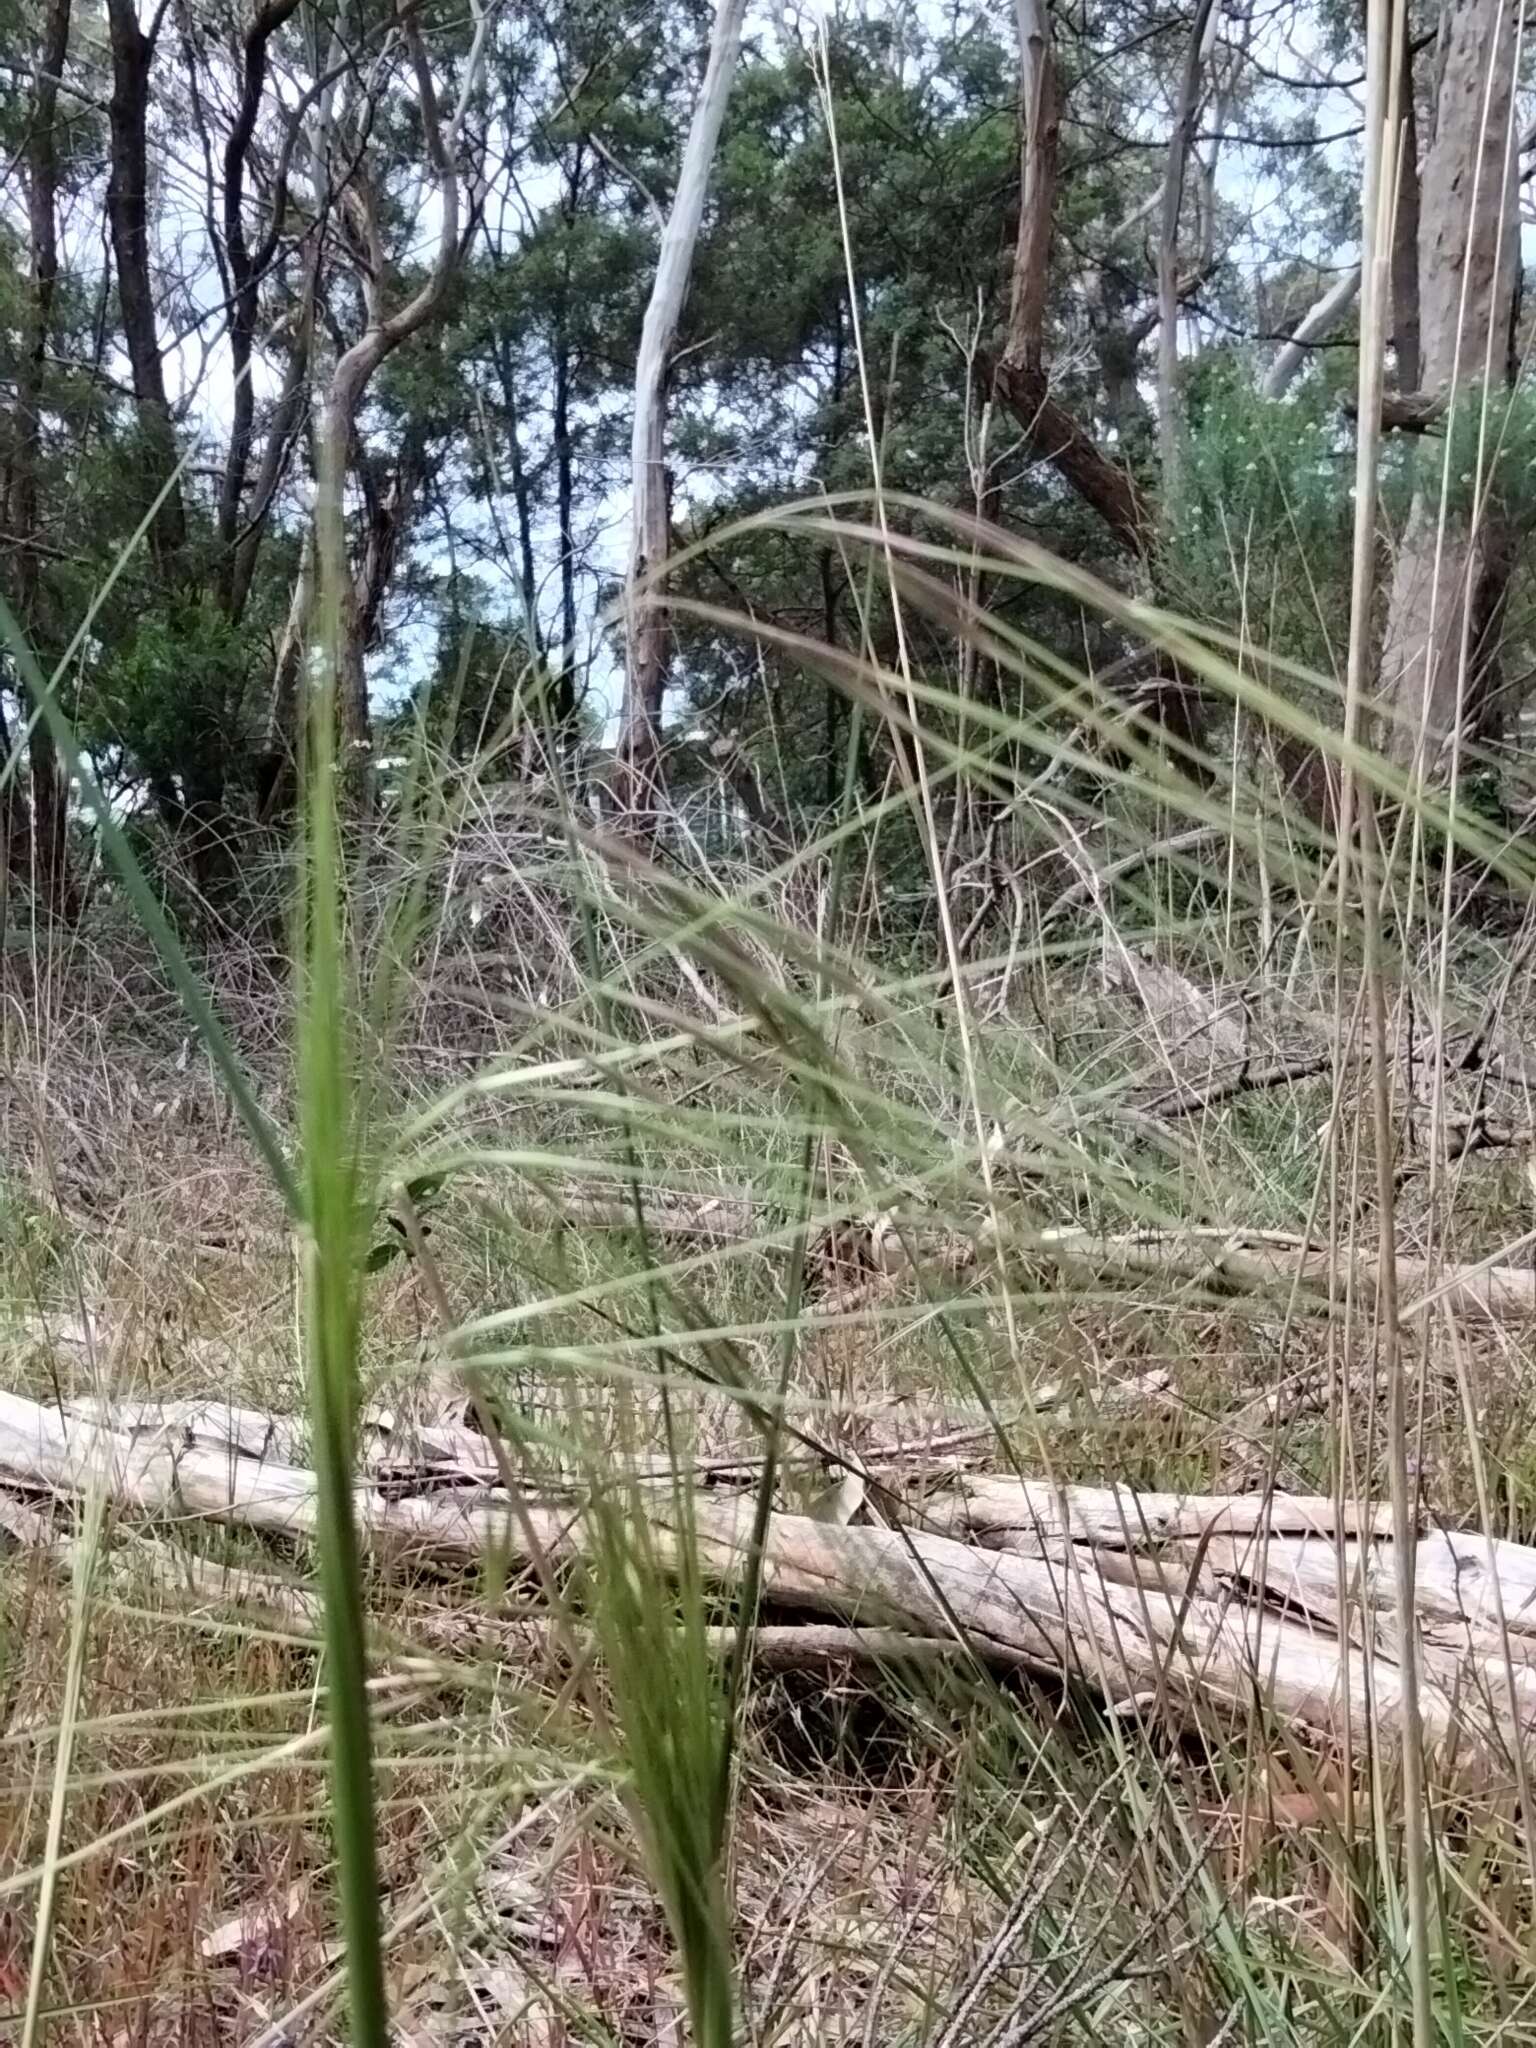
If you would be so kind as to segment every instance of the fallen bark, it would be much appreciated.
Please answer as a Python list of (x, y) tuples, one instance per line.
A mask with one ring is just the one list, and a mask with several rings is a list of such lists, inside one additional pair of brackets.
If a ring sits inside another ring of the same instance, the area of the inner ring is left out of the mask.
[(1163, 1051), (1174, 1049), (1206, 1055), (1225, 1062), (1246, 1060), (1250, 1053), (1247, 1005), (1240, 999), (1225, 1004), (1201, 989), (1175, 969), (1145, 953), (1132, 950), (1106, 934), (1105, 985), (1132, 996), (1146, 1014)]

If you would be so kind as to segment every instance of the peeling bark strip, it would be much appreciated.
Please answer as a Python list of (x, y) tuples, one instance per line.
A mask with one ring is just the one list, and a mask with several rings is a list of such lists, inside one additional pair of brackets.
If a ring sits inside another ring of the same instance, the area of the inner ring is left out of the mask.
[(631, 806), (643, 801), (657, 773), (667, 663), (665, 612), (654, 584), (670, 550), (670, 490), (665, 461), (667, 381), (702, 219), (709, 178), (737, 62), (746, 0), (718, 0), (706, 68), (684, 149), (673, 204), (662, 233), (653, 288), (644, 320), (637, 362), (631, 456), (632, 498), (630, 551), (626, 587), (626, 673), (618, 746)]
[[(777, 1627), (766, 1645), (780, 1668), (897, 1656), (908, 1641), (919, 1656), (953, 1655), (1087, 1684), (1113, 1711), (1182, 1721), (1259, 1709), (1284, 1727), (1328, 1740), (1394, 1735), (1403, 1713), (1392, 1555), (1370, 1502), (1336, 1513), (1332, 1500), (1257, 1496), (1188, 1497), (982, 1478), (910, 1498), (911, 1526), (846, 1526), (796, 1514), (774, 1514), (764, 1537), (763, 1596), (768, 1605), (826, 1615), (845, 1627), (812, 1630), (798, 1657), (791, 1627)], [(294, 1443), (298, 1428), (275, 1417), (266, 1431), (239, 1412), (222, 1446), (207, 1440), (219, 1404), (207, 1403), (197, 1436), (172, 1422), (151, 1428), (140, 1406), (136, 1433), (0, 1393), (0, 1523), (17, 1542), (50, 1544), (52, 1527), (13, 1500), (16, 1490), (106, 1496), (119, 1509), (171, 1521), (214, 1521), (308, 1542), (318, 1522), (315, 1474), (266, 1455), (267, 1442)], [(1431, 1534), (1418, 1540), (1414, 1622), (1422, 1641), (1425, 1734), (1447, 1768), (1488, 1781), (1506, 1774), (1509, 1746), (1536, 1728), (1536, 1549), (1474, 1535)], [(585, 1563), (593, 1542), (582, 1506), (515, 1501), (501, 1488), (416, 1497), (363, 1484), (354, 1499), (361, 1542), (381, 1565), (475, 1563), (484, 1553), (567, 1568)], [(699, 1498), (692, 1513), (697, 1561), (706, 1578), (728, 1589), (743, 1575), (751, 1549), (756, 1501)], [(307, 1588), (203, 1571), (193, 1586), (197, 1597), (315, 1614)], [(684, 1539), (658, 1501), (644, 1505), (648, 1549), (664, 1565), (680, 1556)], [(475, 1633), (461, 1610), (451, 1625), (482, 1655), (518, 1651)]]

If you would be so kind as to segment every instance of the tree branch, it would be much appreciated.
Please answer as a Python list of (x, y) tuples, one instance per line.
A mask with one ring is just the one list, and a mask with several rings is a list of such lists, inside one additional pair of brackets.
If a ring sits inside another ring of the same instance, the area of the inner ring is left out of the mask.
[(1358, 297), (1361, 281), (1361, 271), (1358, 265), (1337, 279), (1298, 322), (1291, 337), (1278, 352), (1263, 381), (1262, 394), (1273, 401), (1282, 398), (1306, 361), (1311, 347), (1331, 333)]
[(1049, 463), (1104, 522), (1118, 543), (1134, 554), (1147, 557), (1153, 550), (1156, 528), (1155, 513), (1126, 469), (1106, 455), (1050, 392), (1044, 368), (1031, 369), (1006, 356), (991, 366), (991, 388), (1024, 430), (1036, 459)]

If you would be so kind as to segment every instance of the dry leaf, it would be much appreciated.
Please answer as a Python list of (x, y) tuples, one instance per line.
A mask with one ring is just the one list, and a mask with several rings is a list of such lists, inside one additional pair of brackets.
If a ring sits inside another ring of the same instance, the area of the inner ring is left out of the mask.
[(209, 1961), (230, 1960), (248, 1948), (269, 1939), (277, 1929), (296, 1916), (308, 1895), (309, 1881), (302, 1878), (289, 1885), (283, 1894), (253, 1901), (237, 1915), (220, 1924), (204, 1936), (199, 1945), (202, 1956)]

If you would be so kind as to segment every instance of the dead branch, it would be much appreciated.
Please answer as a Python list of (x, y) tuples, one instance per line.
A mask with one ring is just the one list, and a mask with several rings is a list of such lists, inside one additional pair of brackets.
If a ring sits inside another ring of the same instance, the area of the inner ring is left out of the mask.
[(1262, 1092), (1319, 1076), (1332, 1070), (1333, 1061), (1331, 1053), (1302, 1057), (1256, 1071), (1246, 1065), (1228, 1079), (1205, 1086), (1171, 1090), (1143, 1106), (1146, 1114), (1171, 1120), (1203, 1112), (1247, 1094)]
[[(1230, 1294), (1287, 1290), (1298, 1283), (1319, 1298), (1348, 1276), (1367, 1289), (1376, 1285), (1377, 1261), (1364, 1251), (1315, 1245), (1283, 1232), (1254, 1232), (1217, 1225), (1104, 1234), (1069, 1227), (1004, 1235), (1004, 1252), (1021, 1266), (1084, 1276), (1099, 1282), (1125, 1282), (1153, 1276)], [(1410, 1319), (1439, 1304), (1470, 1320), (1523, 1320), (1536, 1315), (1536, 1270), (1506, 1264), (1501, 1254), (1475, 1262), (1437, 1261), (1399, 1251), (1395, 1264)], [(840, 1264), (856, 1285), (839, 1293), (840, 1306), (848, 1310), (865, 1297), (857, 1289), (866, 1280), (884, 1286), (905, 1262), (882, 1262), (880, 1248), (892, 1234), (884, 1218), (842, 1224), (835, 1232)], [(900, 1241), (903, 1250), (955, 1277), (978, 1269), (977, 1246), (988, 1234), (979, 1218), (975, 1234), (937, 1226), (903, 1226)], [(686, 1241), (702, 1234), (687, 1210), (647, 1212), (648, 1224), (663, 1237), (675, 1234)], [(583, 1210), (583, 1221), (598, 1226), (631, 1227), (633, 1211), (615, 1206)], [(756, 1234), (749, 1219), (735, 1232), (722, 1223), (709, 1234), (720, 1242), (741, 1242)], [(759, 1218), (759, 1227), (771, 1236), (771, 1226)]]

